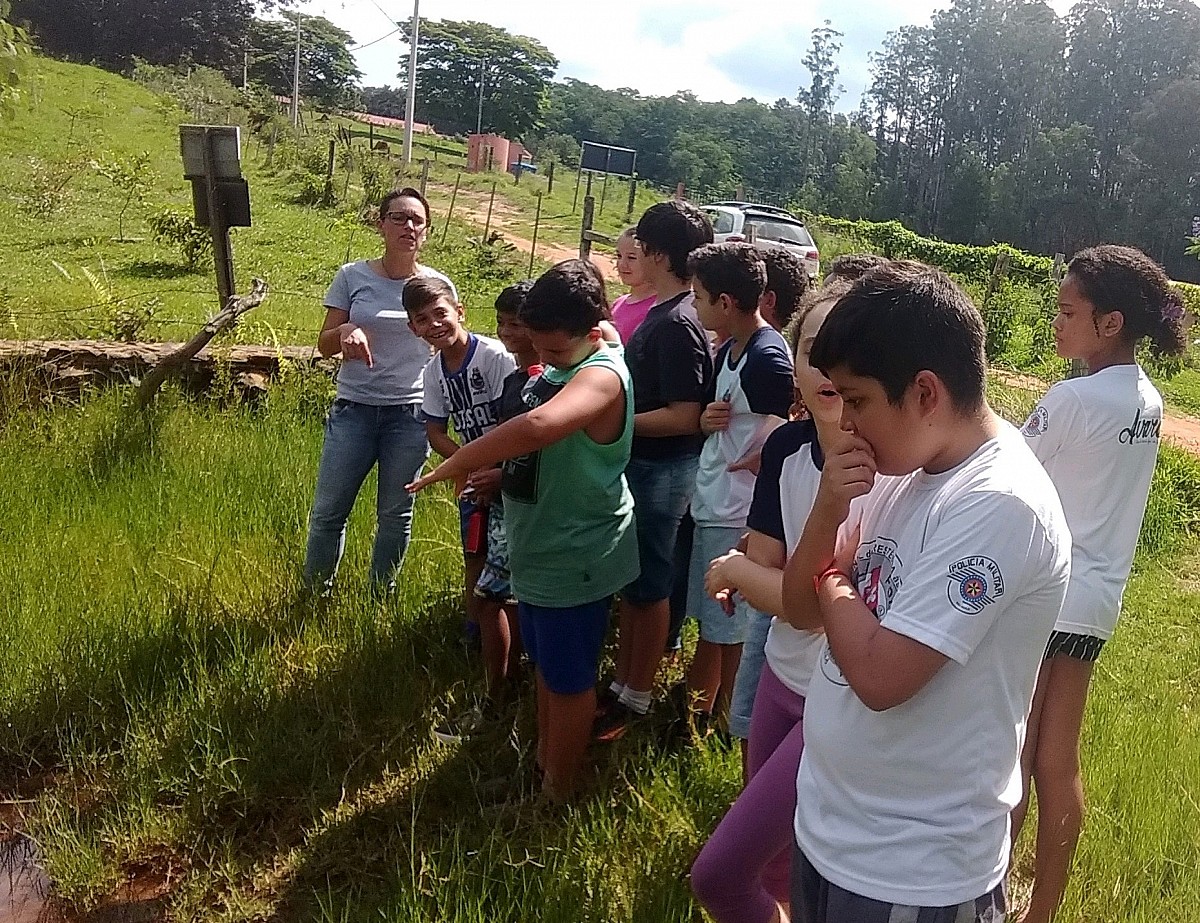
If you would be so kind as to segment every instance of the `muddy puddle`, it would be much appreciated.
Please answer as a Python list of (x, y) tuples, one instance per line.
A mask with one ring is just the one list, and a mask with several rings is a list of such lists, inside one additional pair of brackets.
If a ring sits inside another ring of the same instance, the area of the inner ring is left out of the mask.
[(38, 863), (36, 845), (25, 836), (16, 835), (0, 840), (0, 923), (58, 923), (61, 919), (50, 904), (50, 882)]

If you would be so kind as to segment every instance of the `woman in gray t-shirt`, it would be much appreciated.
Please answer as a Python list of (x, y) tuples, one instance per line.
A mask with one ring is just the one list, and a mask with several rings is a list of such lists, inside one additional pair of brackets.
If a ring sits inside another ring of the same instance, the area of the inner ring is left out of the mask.
[(391, 590), (410, 538), (413, 500), (403, 487), (417, 477), (430, 451), (420, 413), (423, 390), (423, 371), (431, 349), (410, 330), (400, 295), (408, 279), (423, 275), (444, 276), (416, 262), (430, 225), (429, 203), (413, 188), (388, 193), (380, 204), (378, 230), (384, 242), (383, 257), (346, 264), (339, 269), (324, 298), (327, 314), (317, 345), (323, 357), (341, 355), (336, 398), (328, 416), (314, 502), (310, 517), (304, 575), (310, 587), (330, 588), (344, 549), (346, 522), (363, 481), (377, 462), (379, 466), (376, 533), (371, 568), (371, 581), (377, 589)]

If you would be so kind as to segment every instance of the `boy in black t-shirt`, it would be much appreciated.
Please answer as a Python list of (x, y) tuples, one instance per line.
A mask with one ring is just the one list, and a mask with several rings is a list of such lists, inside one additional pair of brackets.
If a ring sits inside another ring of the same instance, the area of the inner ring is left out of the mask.
[(603, 741), (621, 737), (630, 720), (649, 711), (653, 683), (666, 645), (674, 567), (674, 550), (680, 522), (691, 501), (703, 438), (698, 421), (713, 367), (707, 334), (699, 321), (692, 300), (688, 257), (692, 250), (714, 240), (711, 223), (705, 214), (690, 203), (671, 201), (650, 207), (635, 228), (644, 275), (653, 284), (657, 299), (627, 345), (625, 355), (632, 378), (635, 406), (633, 447), (626, 478), (635, 503), (641, 575), (621, 592), (616, 676), (606, 693), (603, 709), (596, 722), (596, 736)]

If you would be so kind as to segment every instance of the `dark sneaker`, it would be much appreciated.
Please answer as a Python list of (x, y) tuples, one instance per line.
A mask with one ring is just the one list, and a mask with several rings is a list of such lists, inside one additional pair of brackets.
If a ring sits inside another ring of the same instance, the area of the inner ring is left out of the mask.
[(597, 701), (595, 715), (598, 719), (604, 716), (618, 704), (619, 700), (619, 695), (606, 685), (597, 695)]
[(620, 739), (633, 724), (647, 716), (643, 713), (639, 713), (618, 701), (614, 706), (596, 720), (593, 727), (593, 735), (595, 740), (604, 743), (613, 742)]

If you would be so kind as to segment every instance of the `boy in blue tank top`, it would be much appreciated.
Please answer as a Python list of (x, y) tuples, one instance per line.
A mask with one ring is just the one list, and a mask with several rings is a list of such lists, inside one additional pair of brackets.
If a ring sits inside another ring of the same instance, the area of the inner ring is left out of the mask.
[(427, 475), (408, 485), (412, 491), (504, 461), (502, 488), (509, 545), (512, 591), (518, 600), (522, 639), (536, 669), (538, 730), (537, 762), (546, 795), (556, 802), (568, 799), (576, 790), (595, 711), (597, 671), (613, 594), (639, 575), (639, 564), (632, 501), (624, 476), (633, 438), (633, 399), (628, 370), (619, 352), (605, 345), (600, 325), (606, 307), (598, 279), (580, 260), (569, 260), (550, 269), (532, 286), (519, 313), (547, 370), (527, 384), (522, 396), (529, 410), (463, 447)]

